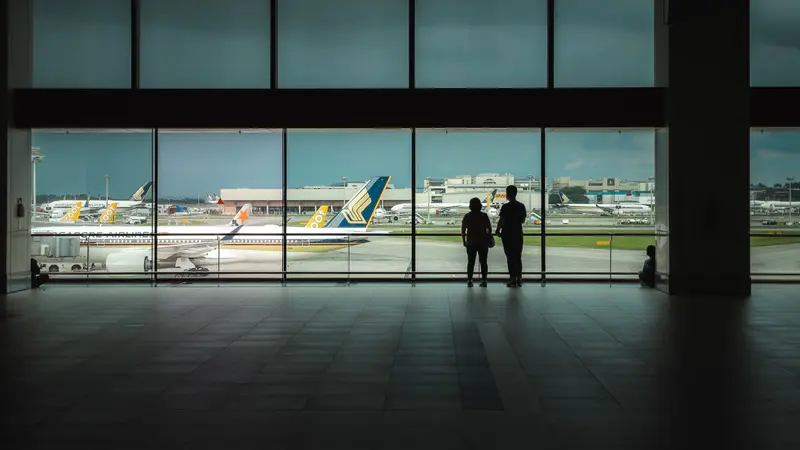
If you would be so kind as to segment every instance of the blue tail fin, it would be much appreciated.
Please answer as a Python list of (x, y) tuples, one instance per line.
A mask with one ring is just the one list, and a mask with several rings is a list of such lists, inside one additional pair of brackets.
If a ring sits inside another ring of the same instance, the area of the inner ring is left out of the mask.
[(152, 186), (152, 181), (148, 181), (137, 189), (134, 193), (129, 200), (132, 201), (142, 201), (148, 194)]
[(373, 178), (368, 182), (356, 193), (339, 213), (325, 225), (325, 228), (367, 228), (372, 218), (389, 183), (391, 176), (379, 176)]

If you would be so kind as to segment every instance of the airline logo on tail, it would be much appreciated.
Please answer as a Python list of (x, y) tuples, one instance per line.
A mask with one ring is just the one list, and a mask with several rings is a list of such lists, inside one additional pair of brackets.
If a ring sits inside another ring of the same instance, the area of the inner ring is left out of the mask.
[(340, 213), (335, 216), (326, 226), (332, 228), (367, 228), (378, 206), (392, 176), (379, 176), (372, 179), (361, 188), (358, 192), (345, 206)]
[(248, 203), (242, 206), (242, 207), (232, 220), (232, 225), (238, 226), (242, 226), (246, 222), (249, 217), (249, 212), (252, 204)]
[(559, 198), (560, 198), (562, 203), (565, 204), (569, 203), (570, 201), (570, 200), (564, 193), (560, 192), (559, 193)]
[(487, 208), (491, 206), (495, 199), (497, 193), (497, 189), (495, 187), (489, 194), (488, 192), (485, 201), (486, 199), (486, 206)]
[(137, 189), (134, 194), (130, 197), (129, 201), (141, 201), (147, 196), (150, 191), (152, 186), (152, 182), (150, 181), (144, 184)]
[(329, 209), (328, 205), (322, 205), (318, 210), (312, 218), (306, 223), (305, 228), (319, 228), (324, 227), (326, 221), (326, 217)]
[(63, 216), (59, 219), (59, 222), (76, 222), (80, 216), (80, 212), (82, 204), (82, 202), (76, 202), (68, 212)]
[(113, 223), (115, 219), (115, 216), (118, 203), (116, 202), (111, 202), (101, 213), (99, 217), (99, 223)]

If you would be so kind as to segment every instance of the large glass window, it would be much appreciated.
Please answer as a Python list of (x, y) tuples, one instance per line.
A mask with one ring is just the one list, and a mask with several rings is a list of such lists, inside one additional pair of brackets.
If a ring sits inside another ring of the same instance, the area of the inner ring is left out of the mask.
[[(461, 236), (461, 225), (472, 198), (479, 199), (482, 211), (488, 215), (492, 229), (496, 227), (499, 209), (507, 202), (505, 188), (513, 184), (519, 189), (518, 200), (526, 205), (529, 215), (523, 230), (526, 234), (523, 253), (523, 270), (530, 276), (536, 277), (541, 269), (541, 181), (540, 134), (538, 130), (498, 130), (430, 129), (417, 131), (416, 143), (417, 155), (417, 176), (414, 200), (416, 204), (417, 235), (416, 242), (416, 268), (418, 277), (430, 277), (465, 276), (467, 266), (467, 257)], [(408, 226), (413, 218), (410, 201), (387, 205), (386, 222)], [(501, 241), (497, 239), (497, 246), (489, 251), (488, 262), (490, 276), (508, 273)], [(480, 273), (480, 264), (475, 264), (476, 273)]]
[(32, 12), (33, 20), (33, 87), (42, 88), (131, 88), (131, 9), (129, 0), (34, 0)]
[(140, 86), (144, 88), (270, 88), (270, 7), (267, 0), (140, 0), (140, 37), (141, 41)]
[(800, 3), (792, 0), (751, 0), (750, 43), (751, 86), (800, 86)]
[(649, 87), (654, 85), (654, 2), (646, 0), (555, 0), (554, 46), (555, 82), (556, 87)]
[(751, 220), (751, 270), (754, 276), (762, 279), (794, 277), (800, 277), (800, 227), (798, 220), (800, 213), (800, 131), (790, 131), (762, 130), (752, 130), (751, 138), (750, 214)]
[(115, 278), (146, 277), (153, 267), (152, 178), (152, 132), (147, 130), (36, 130), (32, 136), (32, 156), (34, 212), (32, 219), (32, 256), (39, 262), (43, 272), (55, 276), (86, 276), (90, 273), (93, 278)]
[(228, 278), (247, 277), (258, 271), (258, 276), (279, 278), (282, 268), (282, 216), (279, 209), (282, 204), (282, 132), (269, 130), (159, 130), (159, 181), (158, 190), (159, 276), (196, 277), (209, 275), (204, 272), (221, 272), (220, 276)]
[(546, 171), (549, 196), (549, 207), (546, 217), (546, 263), (548, 278), (584, 276), (593, 273), (607, 278), (613, 274), (618, 277), (635, 277), (644, 262), (646, 246), (654, 244), (655, 135), (653, 130), (572, 131), (555, 129), (546, 133), (547, 164)]
[(287, 131), (287, 268), (289, 278), (318, 277), (346, 278), (348, 273), (361, 277), (391, 277), (402, 278), (410, 276), (411, 243), (408, 224), (385, 221), (386, 211), (396, 204), (410, 202), (412, 197), (411, 180), (411, 132), (406, 130), (381, 130), (353, 131)]
[(416, 86), (422, 88), (509, 88), (542, 87), (547, 85), (547, 0), (498, 0), (490, 2), (479, 0), (417, 0), (416, 5), (416, 29), (415, 54)]
[(278, 85), (282, 88), (408, 88), (408, 5), (406, 1), (392, 0), (278, 0)]

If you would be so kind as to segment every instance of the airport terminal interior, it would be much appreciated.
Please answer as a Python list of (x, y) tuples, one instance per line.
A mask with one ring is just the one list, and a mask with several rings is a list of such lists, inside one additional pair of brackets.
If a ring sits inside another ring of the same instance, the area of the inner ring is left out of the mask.
[[(4, 271), (1, 331), (3, 429), (15, 448), (373, 448), (677, 448), (702, 443), (722, 448), (797, 448), (800, 444), (799, 310), (794, 294), (800, 274), (800, 3), (787, 0), (684, 1), (638, 0), (8, 0), (3, 7), (6, 122)], [(476, 201), (495, 235), (487, 256), (488, 286), (468, 283), (463, 219)], [(497, 234), (515, 201), (524, 205), (520, 283), (508, 283), (510, 242)], [(642, 281), (646, 268), (653, 267), (653, 283)]]

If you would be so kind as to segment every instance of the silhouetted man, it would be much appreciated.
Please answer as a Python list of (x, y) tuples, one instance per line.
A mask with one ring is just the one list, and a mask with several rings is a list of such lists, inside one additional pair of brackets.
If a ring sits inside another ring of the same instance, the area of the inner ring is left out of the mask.
[(655, 287), (655, 270), (656, 272), (655, 246), (649, 245), (646, 249), (646, 253), (648, 258), (644, 263), (642, 270), (639, 273), (639, 277), (642, 286)]
[(516, 200), (517, 190), (515, 186), (511, 185), (506, 188), (506, 194), (508, 202), (501, 207), (498, 224), (496, 230), (496, 234), (501, 237), (505, 254), (507, 259), (508, 270), (510, 275), (510, 279), (507, 283), (507, 287), (521, 287), (522, 265), (523, 235), (523, 225), (526, 220), (527, 214), (525, 206)]

